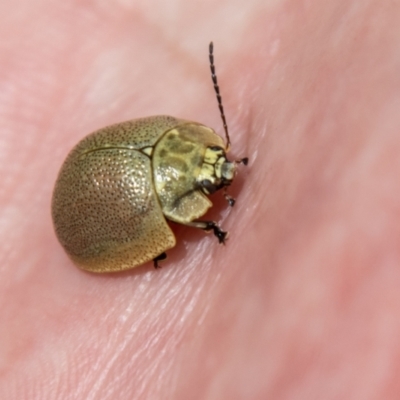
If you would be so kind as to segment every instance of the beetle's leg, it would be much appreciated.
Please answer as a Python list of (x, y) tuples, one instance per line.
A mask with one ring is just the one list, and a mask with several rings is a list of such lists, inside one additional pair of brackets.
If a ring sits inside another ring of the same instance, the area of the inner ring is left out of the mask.
[(158, 264), (158, 261), (161, 261), (166, 259), (167, 257), (166, 253), (164, 253), (166, 252), (162, 253), (153, 259), (155, 269), (158, 269), (162, 267)]
[(235, 160), (235, 163), (238, 164), (242, 164), (246, 166), (248, 165), (248, 157), (244, 157), (244, 158), (237, 160)]
[(189, 223), (185, 223), (185, 225), (201, 229), (207, 232), (213, 231), (214, 235), (218, 238), (219, 243), (225, 244), (225, 241), (227, 237), (228, 233), (224, 231), (220, 228), (216, 222), (212, 221), (194, 221)]
[(224, 196), (230, 207), (233, 207), (234, 206), (236, 201), (235, 198), (234, 198), (227, 193), (227, 187), (225, 187), (224, 190)]
[[(224, 196), (230, 207), (233, 207), (235, 204), (236, 200), (227, 193), (227, 186), (225, 186), (224, 189)], [(235, 164), (243, 164), (246, 166), (248, 163), (248, 157), (244, 157), (244, 158), (237, 160), (234, 161)]]

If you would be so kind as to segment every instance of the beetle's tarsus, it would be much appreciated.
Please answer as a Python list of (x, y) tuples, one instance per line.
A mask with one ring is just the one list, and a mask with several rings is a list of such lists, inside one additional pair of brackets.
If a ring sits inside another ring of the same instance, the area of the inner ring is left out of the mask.
[(208, 232), (212, 230), (214, 234), (218, 239), (219, 243), (224, 244), (225, 244), (226, 239), (228, 234), (228, 232), (224, 231), (213, 221), (205, 221), (206, 227), (204, 228), (203, 229)]
[(210, 232), (212, 231), (214, 235), (218, 238), (219, 243), (225, 244), (225, 242), (228, 236), (228, 232), (223, 231), (216, 222), (212, 221), (193, 221), (191, 222), (183, 224), (189, 226), (196, 228), (204, 230), (206, 232)]
[(162, 253), (158, 256), (153, 259), (155, 269), (160, 269), (161, 267), (162, 266), (158, 264), (158, 261), (161, 261), (166, 259), (167, 257), (166, 253), (164, 253), (166, 252)]
[(226, 193), (225, 192), (224, 196), (230, 207), (233, 207), (235, 205), (236, 201), (235, 199)]
[(245, 157), (238, 160), (235, 160), (235, 163), (238, 164), (242, 164), (246, 166), (248, 165), (248, 161), (249, 161), (248, 157)]

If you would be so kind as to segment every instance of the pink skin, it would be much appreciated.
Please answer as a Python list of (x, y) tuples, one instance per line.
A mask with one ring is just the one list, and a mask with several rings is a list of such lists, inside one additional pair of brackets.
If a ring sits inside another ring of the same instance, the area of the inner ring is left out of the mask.
[[(89, 2), (19, 1), (1, 1), (0, 56), (1, 207), (0, 320), (0, 398), (9, 400), (78, 399), (296, 399), (397, 399), (399, 394), (400, 290), (400, 4), (395, 1), (368, 0), (288, 1), (212, 2), (93, 1)], [(160, 271), (149, 264), (122, 274), (96, 275), (79, 271), (66, 256), (54, 235), (50, 215), (51, 193), (58, 171), (68, 151), (84, 135), (107, 124), (148, 115), (168, 114), (198, 121), (223, 132), (207, 66), (208, 41), (214, 40), (216, 64), (232, 139), (231, 158), (250, 156), (249, 167), (241, 167), (230, 193), (238, 199), (235, 207), (229, 210), (221, 194), (212, 196), (215, 206), (209, 215), (231, 233), (226, 247), (219, 246), (215, 237), (187, 227), (175, 227), (178, 242)]]

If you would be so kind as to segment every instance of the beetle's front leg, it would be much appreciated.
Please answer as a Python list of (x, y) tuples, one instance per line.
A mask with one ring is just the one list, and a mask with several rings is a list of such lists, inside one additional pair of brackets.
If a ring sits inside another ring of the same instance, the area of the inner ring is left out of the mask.
[(219, 243), (225, 244), (228, 234), (228, 232), (222, 230), (216, 222), (212, 221), (191, 221), (193, 222), (185, 223), (185, 225), (201, 229), (207, 232), (213, 231), (214, 235), (218, 238)]

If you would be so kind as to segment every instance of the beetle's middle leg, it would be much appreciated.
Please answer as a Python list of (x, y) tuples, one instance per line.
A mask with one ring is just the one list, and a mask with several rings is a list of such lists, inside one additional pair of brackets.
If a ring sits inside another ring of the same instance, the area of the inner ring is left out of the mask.
[(225, 244), (225, 241), (228, 235), (228, 232), (223, 231), (217, 223), (213, 221), (193, 221), (191, 222), (183, 224), (189, 226), (193, 227), (204, 230), (204, 231), (209, 232), (213, 231), (214, 235), (218, 238), (219, 243)]

